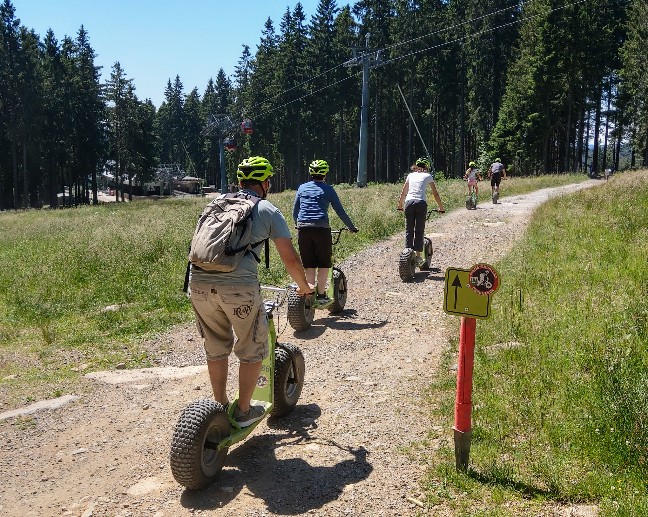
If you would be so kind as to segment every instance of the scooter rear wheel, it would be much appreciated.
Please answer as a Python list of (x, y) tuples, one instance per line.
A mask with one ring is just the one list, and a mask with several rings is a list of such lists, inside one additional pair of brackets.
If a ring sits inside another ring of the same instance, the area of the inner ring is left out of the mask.
[(347, 282), (344, 274), (338, 267), (333, 267), (333, 297), (334, 295), (333, 303), (327, 308), (331, 314), (341, 313), (345, 306), (347, 298)]
[(410, 248), (405, 248), (401, 253), (399, 259), (399, 273), (401, 280), (405, 282), (410, 281), (415, 277), (416, 259), (416, 255), (414, 251)]
[(176, 424), (171, 443), (170, 460), (172, 475), (180, 485), (192, 490), (202, 489), (212, 484), (221, 472), (228, 452), (228, 448), (218, 449), (218, 443), (230, 435), (230, 421), (226, 410), (220, 403), (207, 399), (201, 399), (193, 402), (183, 410)]
[(307, 330), (311, 326), (314, 319), (315, 311), (313, 304), (314, 295), (299, 296), (294, 289), (290, 289), (288, 295), (288, 303), (287, 318), (292, 328), (296, 331), (300, 331)]
[(290, 344), (281, 344), (277, 343), (275, 349), (274, 403), (271, 415), (280, 417), (284, 416), (290, 412), (296, 406), (302, 390), (305, 376), (305, 361), (302, 352), (297, 346)]

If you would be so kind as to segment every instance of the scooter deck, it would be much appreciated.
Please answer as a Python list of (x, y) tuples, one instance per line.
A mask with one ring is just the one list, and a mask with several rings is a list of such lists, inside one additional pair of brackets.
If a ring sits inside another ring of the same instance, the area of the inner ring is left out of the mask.
[(217, 444), (219, 450), (223, 448), (228, 447), (236, 443), (245, 439), (255, 428), (258, 424), (266, 418), (273, 408), (273, 403), (251, 399), (251, 405), (263, 405), (265, 409), (263, 417), (248, 426), (242, 428), (235, 422), (234, 414), (236, 407), (236, 402), (231, 404), (228, 410), (228, 414), (231, 426), (231, 430), (230, 435)]
[(323, 303), (319, 302), (315, 299), (312, 304), (311, 307), (315, 309), (324, 309), (330, 306), (335, 301), (331, 298), (329, 298), (329, 300)]

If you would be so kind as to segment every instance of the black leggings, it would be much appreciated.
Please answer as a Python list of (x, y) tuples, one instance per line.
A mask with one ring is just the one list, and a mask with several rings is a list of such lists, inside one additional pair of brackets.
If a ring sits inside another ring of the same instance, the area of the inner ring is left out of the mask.
[(405, 246), (419, 252), (423, 250), (425, 224), (427, 215), (427, 202), (419, 200), (411, 200), (406, 202), (404, 208), (406, 220)]

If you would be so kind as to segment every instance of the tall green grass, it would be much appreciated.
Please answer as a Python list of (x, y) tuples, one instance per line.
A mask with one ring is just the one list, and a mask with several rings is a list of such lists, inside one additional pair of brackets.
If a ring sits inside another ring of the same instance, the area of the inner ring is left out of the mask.
[[(478, 323), (474, 386), (472, 469), (467, 477), (448, 469), (454, 451), (443, 450), (442, 461), (431, 475), (428, 489), (432, 501), (439, 481), (452, 484), (454, 493), (468, 494), (458, 498), (457, 507), (466, 512), (499, 506), (503, 501), (514, 501), (510, 515), (526, 515), (520, 507), (533, 508), (533, 499), (563, 502), (593, 502), (601, 505), (601, 515), (648, 516), (648, 353), (646, 345), (648, 336), (648, 171), (622, 174), (602, 186), (548, 202), (536, 212), (525, 238), (497, 267), (502, 277), (501, 289), (493, 296), (493, 318)], [(454, 395), (454, 377), (446, 374), (432, 390), (443, 395), (438, 416), (450, 427)], [(498, 500), (492, 500), (492, 493), (500, 493)]]
[[(66, 391), (78, 376), (80, 368), (110, 368), (122, 363), (127, 367), (150, 366), (151, 358), (139, 339), (192, 319), (190, 304), (182, 291), (187, 251), (198, 215), (209, 200), (184, 198), (175, 200), (142, 201), (47, 211), (0, 212), (0, 395), (12, 405), (34, 398)], [(339, 260), (403, 229), (403, 215), (395, 209), (402, 184), (380, 184), (361, 189), (346, 185), (336, 185), (336, 192), (361, 233), (344, 235), (336, 251)], [(505, 193), (510, 194), (581, 180), (583, 176), (565, 175), (512, 180), (505, 183)], [(447, 209), (464, 205), (465, 182), (439, 179), (439, 188)], [(259, 268), (261, 282), (282, 285), (288, 281), (284, 268), (271, 245), (271, 269)], [(270, 200), (280, 207), (287, 219), (292, 222), (293, 191), (270, 195)], [(331, 210), (331, 225), (336, 228), (343, 225)]]

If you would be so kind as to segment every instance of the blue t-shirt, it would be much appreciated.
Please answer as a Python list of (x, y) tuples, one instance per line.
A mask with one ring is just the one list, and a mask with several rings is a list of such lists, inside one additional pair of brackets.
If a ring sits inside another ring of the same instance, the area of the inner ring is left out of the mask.
[[(253, 250), (256, 255), (260, 256), (263, 249), (262, 241), (268, 238), (272, 240), (283, 237), (292, 238), (287, 222), (279, 209), (267, 200), (261, 200), (254, 207), (252, 213), (252, 228), (251, 239), (252, 243), (260, 242)], [(257, 271), (258, 263), (252, 253), (247, 253), (243, 258), (237, 269), (231, 272), (207, 272), (191, 266), (191, 281), (210, 282), (221, 285), (258, 284), (258, 275)], [(259, 197), (254, 191), (244, 189), (240, 192)]]
[(328, 210), (330, 205), (333, 208), (338, 216), (349, 229), (355, 230), (355, 227), (343, 207), (336, 192), (332, 186), (322, 181), (310, 181), (301, 185), (297, 191), (293, 207), (293, 218), (298, 228), (305, 227), (322, 227), (329, 228)]

